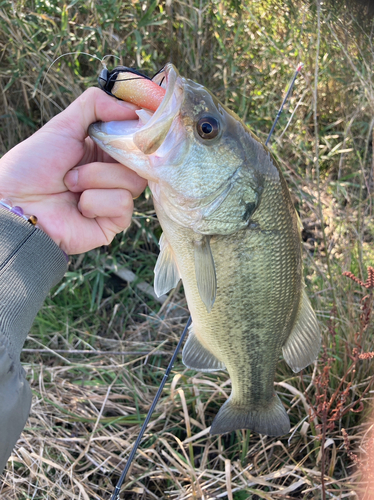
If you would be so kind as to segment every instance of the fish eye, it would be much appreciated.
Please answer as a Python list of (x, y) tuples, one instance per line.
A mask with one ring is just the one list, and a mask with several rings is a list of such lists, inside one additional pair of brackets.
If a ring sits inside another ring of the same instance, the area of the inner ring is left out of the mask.
[(217, 119), (211, 116), (206, 116), (202, 118), (197, 122), (197, 131), (200, 136), (204, 139), (211, 139), (215, 138), (218, 134), (220, 130), (220, 125)]

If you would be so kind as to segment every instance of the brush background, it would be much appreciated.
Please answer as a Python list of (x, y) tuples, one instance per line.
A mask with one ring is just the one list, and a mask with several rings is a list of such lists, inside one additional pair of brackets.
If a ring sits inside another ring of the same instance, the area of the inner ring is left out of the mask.
[[(365, 282), (368, 266), (374, 265), (374, 225), (372, 220), (374, 91), (372, 66), (374, 58), (372, 8), (370, 2), (328, 2), (320, 6), (320, 30), (317, 21), (317, 2), (296, 0), (152, 1), (29, 1), (0, 2), (0, 146), (1, 154), (28, 136), (65, 107), (86, 88), (95, 84), (102, 65), (94, 57), (114, 56), (105, 60), (109, 68), (119, 64), (136, 67), (151, 75), (168, 61), (174, 62), (182, 74), (207, 86), (265, 141), (291, 76), (300, 60), (305, 66), (272, 138), (271, 147), (280, 162), (303, 224), (304, 272), (308, 292), (320, 322), (325, 344), (317, 364), (296, 375), (280, 360), (275, 387), (287, 409), (296, 432), (280, 439), (263, 437), (245, 430), (220, 437), (192, 437), (206, 429), (231, 390), (226, 373), (202, 374), (186, 369), (178, 359), (132, 468), (122, 499), (306, 499), (354, 497), (365, 490), (368, 478), (365, 460), (371, 445), (367, 417), (371, 402), (373, 360), (359, 361), (353, 350), (372, 352), (371, 287), (363, 315), (361, 300), (369, 291), (341, 274), (349, 270)], [(121, 471), (188, 316), (181, 284), (162, 305), (136, 286), (141, 282), (152, 285), (160, 232), (148, 190), (137, 202), (132, 226), (109, 246), (71, 258), (68, 273), (46, 302), (35, 322), (21, 357), (34, 393), (31, 415), (4, 474), (0, 497), (6, 499), (108, 499)], [(124, 266), (137, 275), (132, 283), (121, 280), (113, 271)], [(56, 60), (66, 52), (79, 52)], [(321, 469), (326, 475), (321, 489)], [(319, 39), (318, 65), (315, 58)]]

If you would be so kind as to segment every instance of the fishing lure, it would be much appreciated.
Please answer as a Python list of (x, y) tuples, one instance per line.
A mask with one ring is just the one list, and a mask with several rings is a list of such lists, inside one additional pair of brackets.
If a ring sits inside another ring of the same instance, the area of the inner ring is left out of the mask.
[(115, 83), (122, 80), (118, 78), (119, 74), (128, 73), (135, 75), (133, 78), (129, 78), (123, 79), (127, 81), (132, 80), (137, 80), (143, 78), (149, 80), (153, 79), (135, 69), (124, 66), (117, 66), (111, 72), (105, 66), (100, 73), (98, 79), (98, 85), (103, 91), (109, 95), (114, 97), (119, 100), (123, 100), (112, 92)]
[(123, 66), (118, 66), (109, 72), (105, 67), (101, 72), (98, 78), (98, 83), (101, 89), (110, 95), (118, 99), (126, 101), (151, 111), (156, 111), (162, 100), (165, 94), (165, 90), (162, 86), (164, 79), (163, 77), (159, 83), (154, 81), (155, 76), (161, 72), (159, 72), (151, 78), (137, 70)]

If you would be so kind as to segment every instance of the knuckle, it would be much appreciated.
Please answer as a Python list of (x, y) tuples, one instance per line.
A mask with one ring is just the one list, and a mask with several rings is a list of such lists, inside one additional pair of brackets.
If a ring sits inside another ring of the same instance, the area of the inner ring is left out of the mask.
[(140, 195), (144, 190), (147, 184), (147, 181), (144, 179), (140, 177), (139, 176), (136, 180), (136, 184), (134, 189), (133, 192), (133, 196), (136, 197), (140, 196)]
[(119, 189), (119, 194), (118, 192), (119, 198), (119, 203), (122, 209), (128, 211), (126, 210), (131, 210), (132, 212), (133, 203), (132, 194), (127, 190), (123, 189)]
[(86, 100), (91, 100), (98, 96), (101, 92), (101, 90), (95, 87), (90, 87), (84, 91), (80, 96), (79, 98), (83, 104)]
[(132, 212), (126, 212), (125, 214), (116, 221), (116, 231), (117, 233), (121, 232), (125, 230), (131, 225), (132, 217)]
[(86, 217), (91, 217), (92, 215), (92, 210), (91, 201), (90, 197), (87, 192), (84, 191), (81, 195), (79, 205), (80, 210), (82, 214)]
[(124, 220), (123, 228), (126, 229), (131, 225), (132, 219), (132, 212), (128, 212), (125, 217)]
[(112, 233), (104, 235), (106, 236), (106, 240), (105, 245), (109, 245), (113, 240), (116, 234), (115, 232)]

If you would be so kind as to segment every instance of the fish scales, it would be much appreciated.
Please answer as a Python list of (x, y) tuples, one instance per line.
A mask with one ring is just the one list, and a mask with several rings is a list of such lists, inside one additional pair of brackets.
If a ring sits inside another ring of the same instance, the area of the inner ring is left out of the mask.
[(289, 431), (290, 423), (285, 409), (274, 390), (275, 367), (282, 354), (295, 373), (312, 362), (318, 354), (320, 339), (318, 323), (306, 294), (303, 278), (299, 221), (281, 170), (269, 151), (235, 114), (226, 108), (204, 87), (180, 76), (173, 65), (169, 64), (157, 77), (165, 89), (165, 96), (154, 115), (143, 124), (141, 113), (139, 122), (118, 124), (93, 124), (89, 134), (101, 147), (115, 158), (148, 179), (156, 210), (163, 232), (160, 242), (160, 253), (155, 270), (155, 290), (157, 294), (167, 293), (182, 278), (185, 292), (192, 319), (189, 335), (181, 357), (186, 366), (201, 371), (228, 370), (232, 384), (232, 393), (212, 423), (211, 434), (219, 434), (245, 428), (267, 435), (280, 435)]
[[(200, 298), (193, 269), (194, 255), (193, 237), (190, 231), (174, 223), (167, 216), (160, 207), (155, 204), (157, 214), (167, 239), (173, 250), (182, 276), (187, 299), (193, 319), (193, 331), (203, 345), (228, 367), (233, 388), (232, 399), (239, 405), (249, 405), (253, 408), (261, 407), (272, 400), (275, 367), (282, 350), (282, 345), (288, 336), (299, 306), (302, 279), (301, 272), (301, 251), (299, 238), (294, 238), (298, 231), (296, 218), (289, 209), (289, 194), (283, 183), (276, 185), (271, 180), (264, 190), (259, 208), (252, 220), (252, 226), (258, 224), (260, 228), (246, 229), (229, 236), (217, 236), (210, 241), (217, 277), (217, 296), (211, 312), (207, 316), (205, 306)], [(275, 218), (270, 209), (275, 201), (279, 209)], [(251, 371), (246, 370), (250, 360)]]

